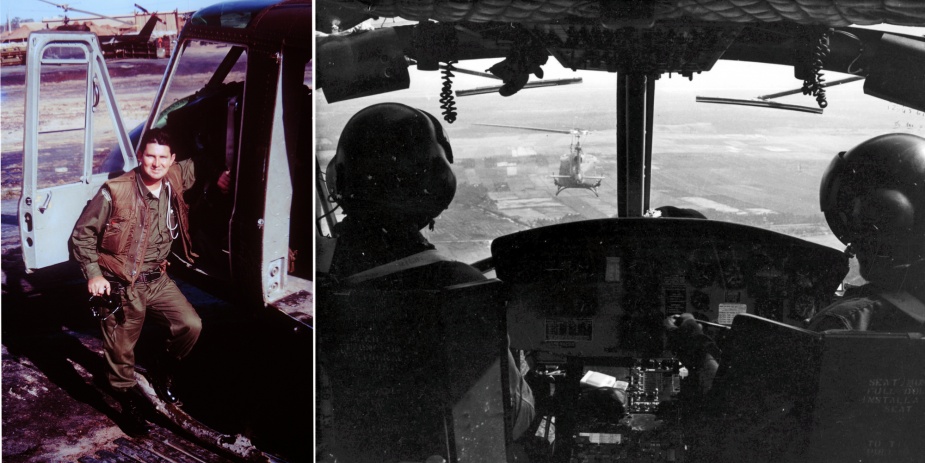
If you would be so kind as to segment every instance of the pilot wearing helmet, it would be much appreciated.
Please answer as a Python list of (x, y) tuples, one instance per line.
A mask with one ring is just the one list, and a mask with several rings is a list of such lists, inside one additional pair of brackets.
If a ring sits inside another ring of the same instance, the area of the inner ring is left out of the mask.
[[(450, 166), (453, 161), (452, 147), (439, 121), (429, 113), (399, 103), (383, 103), (367, 107), (353, 116), (343, 129), (335, 156), (327, 167), (327, 184), (333, 200), (344, 210), (345, 218), (334, 229), (337, 242), (329, 273), (344, 285), (388, 290), (437, 289), (452, 285), (485, 280), (483, 274), (472, 266), (441, 256), (420, 232), (426, 225), (433, 229), (435, 218), (448, 207), (455, 194), (456, 180)], [(509, 352), (509, 380), (514, 411), (514, 439), (527, 431), (535, 415), (532, 393)]]
[[(396, 103), (385, 103), (371, 106), (355, 114), (346, 125), (341, 135), (336, 154), (327, 167), (327, 184), (333, 200), (341, 207), (346, 216), (334, 230), (338, 240), (331, 266), (331, 273), (349, 284), (365, 283), (384, 289), (441, 288), (448, 285), (485, 279), (481, 272), (463, 263), (441, 259), (420, 232), (426, 225), (433, 229), (435, 218), (448, 207), (455, 194), (456, 180), (450, 166), (453, 161), (452, 148), (439, 122), (428, 113)], [(416, 267), (400, 266), (402, 270), (386, 274), (361, 273), (423, 252), (427, 259), (415, 259)]]
[[(887, 134), (870, 139), (835, 157), (824, 174), (820, 190), (820, 205), (833, 232), (848, 247), (846, 252), (857, 257), (861, 274), (868, 282), (863, 286), (849, 289), (841, 299), (818, 313), (809, 321), (808, 328), (815, 331), (848, 330), (907, 333), (925, 331), (925, 179), (925, 139), (909, 134)], [(777, 405), (765, 416), (735, 433), (714, 429), (709, 421), (694, 421), (703, 444), (690, 461), (716, 461), (732, 455), (748, 455), (748, 460), (779, 461), (798, 455), (805, 450), (807, 430), (799, 408), (785, 401)], [(691, 384), (694, 399), (706, 397), (718, 369), (722, 354), (713, 339), (705, 334), (699, 322), (688, 313), (666, 319), (669, 343), (696, 380)]]
[(846, 252), (857, 257), (861, 275), (868, 283), (861, 287), (849, 289), (842, 300), (819, 313), (810, 322), (809, 328), (814, 330), (843, 329), (895, 332), (925, 331), (925, 139), (914, 135), (897, 133), (878, 136), (836, 156), (823, 176), (820, 194), (821, 208), (831, 229), (840, 240), (848, 246)]

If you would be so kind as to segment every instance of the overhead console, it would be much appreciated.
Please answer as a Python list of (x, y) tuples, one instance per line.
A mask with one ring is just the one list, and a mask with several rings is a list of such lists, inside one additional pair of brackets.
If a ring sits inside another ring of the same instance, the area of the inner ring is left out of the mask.
[(750, 313), (798, 327), (829, 303), (848, 269), (847, 256), (837, 250), (760, 228), (707, 220), (657, 218), (624, 218), (575, 222), (520, 232), (497, 239), (491, 246), (497, 275), (508, 287), (508, 328), (512, 348), (576, 357), (658, 358), (666, 356), (662, 324), (665, 316), (687, 312), (700, 319), (729, 326), (737, 313)]

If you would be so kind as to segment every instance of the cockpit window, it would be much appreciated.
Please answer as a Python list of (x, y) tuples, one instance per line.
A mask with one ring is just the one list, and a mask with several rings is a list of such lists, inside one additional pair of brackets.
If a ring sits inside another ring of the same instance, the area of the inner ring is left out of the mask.
[(170, 79), (162, 101), (159, 116), (154, 122), (154, 127), (165, 127), (171, 135), (172, 145), (178, 160), (193, 159), (196, 167), (197, 183), (184, 194), (190, 207), (190, 228), (194, 247), (201, 256), (197, 263), (202, 271), (222, 277), (228, 272), (229, 247), (228, 225), (231, 214), (233, 195), (221, 192), (212, 185), (224, 175), (234, 179), (241, 128), (241, 116), (243, 107), (247, 53), (244, 47), (196, 40), (184, 43), (176, 69)]
[[(841, 249), (845, 248), (830, 231), (819, 208), (819, 185), (824, 171), (835, 155), (873, 136), (894, 131), (925, 135), (925, 114), (863, 94), (863, 80), (827, 88), (827, 105), (822, 114), (774, 108), (697, 102), (697, 96), (759, 101), (758, 97), (801, 88), (803, 82), (793, 77), (793, 67), (720, 60), (711, 71), (687, 77), (664, 75), (655, 83), (650, 210), (664, 205), (695, 210), (710, 219), (752, 225)], [(581, 77), (582, 84), (523, 90), (507, 99), (494, 93), (454, 98), (458, 117), (452, 125), (442, 120), (453, 146), (458, 191), (449, 209), (437, 219), (434, 231), (423, 230), (429, 241), (458, 260), (471, 263), (490, 256), (491, 240), (516, 231), (570, 221), (617, 216), (616, 140), (616, 73), (569, 71), (551, 61), (543, 67), (546, 79)], [(397, 101), (428, 111), (441, 119), (440, 95), (444, 82), (441, 73), (411, 70), (411, 87), (407, 90), (331, 104), (317, 97), (317, 151), (322, 173), (335, 152), (340, 133), (351, 114), (378, 102)], [(455, 73), (451, 90), (457, 91), (496, 84), (483, 78)], [(819, 109), (816, 99), (799, 93), (771, 99), (780, 103)], [(482, 72), (495, 62), (486, 60), (459, 62), (458, 67)], [(560, 189), (563, 175), (577, 180), (575, 157), (580, 158), (581, 185)], [(827, 72), (825, 78), (829, 82), (852, 76)]]
[(162, 127), (166, 122), (167, 116), (171, 111), (203, 97), (208, 93), (218, 91), (223, 84), (227, 87), (235, 84), (244, 85), (246, 66), (246, 50), (241, 47), (203, 41), (187, 41), (182, 46), (177, 67), (169, 82), (162, 101), (158, 118), (155, 122), (154, 127)]
[[(838, 248), (845, 247), (831, 233), (819, 206), (819, 188), (823, 173), (835, 155), (877, 135), (893, 132), (925, 133), (925, 114), (863, 94), (863, 80), (828, 87), (826, 94), (827, 104), (822, 114), (742, 105), (698, 103), (696, 97), (720, 97), (748, 102), (765, 101), (819, 109), (816, 99), (801, 93), (773, 98), (767, 96), (801, 88), (803, 82), (794, 78), (791, 67), (720, 61), (711, 72), (695, 76), (691, 83), (684, 79), (662, 79), (657, 82), (652, 186), (653, 204), (695, 208), (711, 219), (740, 223), (764, 228)], [(852, 76), (830, 72), (825, 74), (826, 81), (835, 82)]]
[[(40, 74), (39, 91), (41, 98), (36, 109), (38, 125), (36, 136), (38, 170), (36, 174), (36, 185), (40, 188), (46, 188), (78, 182), (84, 174), (86, 158), (85, 136), (88, 127), (85, 118), (87, 103), (87, 85), (90, 78), (88, 62), (82, 49), (74, 47), (50, 47), (43, 55), (43, 60), (61, 60), (62, 64), (43, 65), (43, 70), (49, 70)], [(94, 163), (98, 162), (99, 157), (94, 154)], [(84, 60), (82, 64), (73, 64), (80, 60)]]
[(277, 2), (272, 0), (248, 0), (244, 1), (219, 3), (202, 9), (196, 12), (191, 19), (191, 24), (210, 26), (233, 28), (245, 28), (249, 25), (251, 20), (263, 9)]

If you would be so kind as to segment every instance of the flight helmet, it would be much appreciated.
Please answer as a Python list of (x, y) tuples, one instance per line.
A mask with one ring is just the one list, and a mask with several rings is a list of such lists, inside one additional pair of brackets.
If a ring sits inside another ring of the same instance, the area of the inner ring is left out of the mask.
[(863, 142), (846, 152), (839, 153), (831, 162), (823, 176), (820, 189), (820, 204), (830, 228), (839, 239), (848, 246), (848, 252), (859, 256), (863, 276), (866, 268), (891, 268), (925, 259), (925, 138), (903, 133), (895, 133), (878, 136)]
[(348, 217), (411, 224), (419, 229), (432, 222), (450, 203), (455, 195), (456, 180), (450, 166), (453, 161), (452, 150), (447, 136), (438, 120), (429, 113), (399, 103), (383, 103), (370, 106), (360, 111), (349, 120), (342, 132), (335, 156), (328, 165), (326, 178), (331, 199), (340, 205)]

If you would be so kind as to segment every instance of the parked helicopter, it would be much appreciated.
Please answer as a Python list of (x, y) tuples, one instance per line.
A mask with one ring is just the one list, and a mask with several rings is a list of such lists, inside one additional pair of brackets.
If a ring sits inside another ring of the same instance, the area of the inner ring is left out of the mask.
[(605, 177), (599, 176), (586, 176), (585, 172), (596, 162), (596, 158), (590, 155), (585, 155), (581, 143), (581, 137), (589, 134), (591, 131), (579, 129), (564, 130), (491, 124), (476, 124), (474, 125), (501, 127), (554, 133), (571, 134), (572, 138), (568, 153), (563, 154), (560, 158), (560, 163), (558, 175), (554, 174), (550, 175), (557, 187), (556, 195), (569, 188), (587, 189), (598, 196), (597, 189)]
[[(54, 29), (60, 31), (80, 31), (96, 33), (100, 40), (104, 57), (108, 58), (166, 58), (170, 52), (169, 42), (164, 44), (160, 41), (152, 43), (151, 38), (158, 21), (164, 22), (156, 13), (150, 14), (136, 3), (136, 7), (151, 15), (137, 33), (123, 33), (119, 30), (109, 26), (101, 26), (88, 22), (72, 22), (66, 13), (71, 10), (89, 14), (127, 25), (120, 27), (122, 31), (133, 29), (135, 25), (124, 20), (83, 10), (73, 8), (66, 4), (59, 4), (44, 0), (40, 0), (64, 9), (64, 17), (61, 24)], [(4, 45), (3, 56), (4, 64), (24, 64), (26, 58), (27, 44), (26, 39), (31, 30), (25, 25), (9, 34), (4, 34)]]
[[(67, 238), (81, 210), (106, 180), (137, 166), (136, 145), (145, 129), (164, 127), (171, 131), (178, 158), (195, 157), (201, 183), (189, 191), (194, 247), (202, 252), (195, 263), (172, 257), (171, 275), (186, 280), (188, 291), (205, 291), (213, 296), (197, 307), (205, 327), (190, 362), (177, 379), (184, 391), (183, 408), (162, 402), (147, 385), (143, 368), (151, 363), (140, 343), (137, 350), (139, 381), (155, 410), (207, 446), (229, 458), (251, 461), (312, 461), (313, 298), (310, 221), (311, 186), (296, 179), (309, 177), (312, 133), (312, 35), (303, 25), (313, 21), (310, 1), (256, 1), (220, 3), (195, 12), (182, 30), (146, 122), (130, 131), (124, 126), (99, 40), (93, 33), (44, 31), (31, 34), (27, 65), (22, 194), (18, 214), (26, 278), (40, 278), (52, 271), (64, 276), (55, 280), (74, 283), (75, 304), (85, 303), (86, 286), (68, 258)], [(17, 303), (39, 304), (42, 299), (26, 289), (21, 299), (4, 294), (5, 329), (14, 329)], [(225, 170), (233, 178), (232, 194), (221, 196), (204, 188)]]
[[(156, 51), (145, 52), (148, 48), (152, 33), (157, 25), (158, 21), (164, 21), (154, 12), (137, 34), (98, 34), (104, 56), (108, 58), (123, 57), (157, 57)], [(60, 31), (91, 31), (90, 27), (85, 23), (72, 24), (67, 14), (69, 10), (92, 15), (131, 26), (135, 25), (124, 20), (105, 15), (71, 7), (67, 4), (59, 4), (46, 0), (39, 0), (63, 9), (64, 13), (63, 24), (56, 29)], [(139, 7), (147, 14), (147, 10)]]
[[(925, 45), (919, 29), (897, 27), (888, 32), (847, 25), (885, 23), (901, 26), (925, 26), (925, 20), (913, 7), (900, 11), (846, 2), (752, 2), (746, 7), (734, 2), (566, 2), (465, 4), (437, 0), (423, 4), (320, 1), (315, 28), (328, 34), (334, 17), (343, 30), (370, 17), (401, 17), (419, 24), (325, 37), (317, 45), (317, 82), (328, 104), (317, 103), (319, 139), (333, 141), (350, 115), (371, 104), (395, 100), (457, 121), (444, 126), (453, 142), (456, 174), (470, 201), (442, 213), (433, 232), (422, 232), (440, 249), (484, 271), (489, 281), (432, 293), (337, 285), (319, 294), (319, 359), (341, 365), (368, 390), (381, 387), (399, 398), (405, 378), (435, 377), (425, 396), (443, 398), (442, 410), (425, 410), (411, 386), (399, 408), (353, 392), (350, 382), (331, 378), (331, 411), (321, 423), (334, 435), (330, 453), (384, 430), (352, 427), (365, 414), (421, 422), (403, 446), (369, 448), (368, 462), (387, 452), (398, 460), (423, 461), (435, 454), (447, 460), (514, 461), (510, 431), (511, 404), (502, 369), (488, 361), (492, 354), (466, 343), (473, 330), (459, 331), (454, 310), (484, 316), (486, 333), (497, 316), (505, 326), (497, 345), (523, 351), (535, 373), (538, 416), (535, 435), (547, 442), (537, 461), (685, 461), (691, 449), (704, 445), (685, 429), (671, 426), (687, 413), (677, 395), (679, 360), (666, 349), (662, 321), (667, 314), (686, 312), (729, 327), (741, 312), (774, 320), (782, 335), (831, 302), (850, 265), (831, 235), (805, 236), (827, 227), (818, 210), (819, 178), (834, 154), (876, 134), (894, 131), (922, 133), (925, 103), (920, 80), (904, 76), (921, 75)], [(589, 114), (615, 128), (617, 160), (612, 171), (615, 185), (602, 185), (600, 198), (548, 200), (537, 175), (517, 173), (518, 184), (491, 168), (500, 159), (482, 132), (454, 127), (468, 116), (483, 122), (538, 126), (570, 119), (576, 113)], [(426, 73), (452, 61), (496, 59), (517, 70), (513, 86), (540, 67), (549, 75), (555, 63), (543, 64), (550, 56), (565, 70), (616, 72), (614, 77), (583, 71), (584, 85), (460, 102), (451, 112), (435, 103), (439, 92), (460, 82)], [(843, 435), (823, 433), (838, 425), (821, 416), (803, 437), (841, 459), (915, 460), (918, 437), (895, 423), (921, 422), (925, 411), (919, 406), (908, 416), (885, 418), (874, 410)], [(812, 400), (832, 392), (831, 384), (862, 393), (872, 378), (863, 376), (882, 361), (847, 353), (857, 364), (838, 373), (798, 362), (806, 351), (778, 337), (782, 349), (769, 358), (794, 362), (760, 387), (757, 401), (763, 405), (774, 385), (813, 384)], [(788, 87), (801, 80), (819, 106), (829, 103), (824, 114), (696, 104), (695, 95), (720, 91), (738, 100), (758, 94), (755, 88)], [(584, 400), (591, 396), (581, 380), (598, 371), (629, 384), (627, 413), (613, 414)], [(373, 353), (403, 343), (388, 333), (413, 332), (403, 353), (413, 357), (412, 343), (427, 346), (420, 362), (431, 376), (412, 368), (389, 372), (399, 356)], [(701, 209), (714, 220), (644, 218), (646, 211), (661, 203)], [(587, 220), (529, 229), (529, 217), (558, 218), (567, 206)], [(823, 87), (825, 72), (865, 76), (864, 95), (857, 86)], [(905, 340), (904, 367), (920, 368), (923, 345)], [(405, 330), (389, 323), (405, 312), (422, 315)], [(906, 449), (885, 455), (874, 447), (886, 439)], [(336, 230), (336, 214), (318, 213), (319, 221)], [(337, 244), (322, 232), (317, 237), (321, 251)], [(332, 150), (318, 144), (319, 171)], [(319, 194), (319, 212), (334, 210), (326, 195)], [(495, 381), (489, 385), (462, 380), (480, 374)], [(489, 245), (484, 230), (504, 230)], [(838, 407), (820, 397), (820, 412)], [(389, 328), (378, 337), (373, 318)], [(726, 461), (751, 461), (746, 453)], [(364, 370), (359, 358), (378, 367)], [(817, 377), (794, 379), (807, 370)], [(510, 221), (524, 226), (510, 233)], [(319, 280), (326, 270), (319, 259)], [(482, 396), (482, 408), (470, 406)]]

